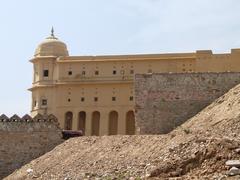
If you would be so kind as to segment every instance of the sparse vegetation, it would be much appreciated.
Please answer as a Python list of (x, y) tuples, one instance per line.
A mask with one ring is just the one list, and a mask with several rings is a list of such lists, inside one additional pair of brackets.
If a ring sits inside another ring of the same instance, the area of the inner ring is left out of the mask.
[(183, 129), (183, 131), (187, 134), (189, 134), (191, 132), (190, 129)]

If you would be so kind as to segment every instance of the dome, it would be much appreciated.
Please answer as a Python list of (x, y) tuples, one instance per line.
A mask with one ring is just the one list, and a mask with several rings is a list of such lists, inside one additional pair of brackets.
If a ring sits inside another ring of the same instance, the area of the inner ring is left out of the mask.
[(52, 28), (51, 36), (47, 38), (41, 43), (38, 46), (35, 51), (34, 57), (44, 56), (69, 56), (66, 44), (62, 42), (55, 37), (53, 29)]

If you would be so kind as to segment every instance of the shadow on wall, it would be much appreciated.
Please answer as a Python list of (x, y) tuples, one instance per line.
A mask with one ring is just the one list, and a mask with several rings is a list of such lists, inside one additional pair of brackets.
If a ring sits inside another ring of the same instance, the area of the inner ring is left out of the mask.
[(54, 147), (63, 142), (62, 137), (61, 131), (57, 118), (53, 115), (42, 115), (38, 114), (33, 119), (30, 115), (26, 115), (21, 118), (19, 116), (15, 115), (10, 118), (4, 115), (0, 115), (0, 175), (0, 179), (8, 175), (15, 170), (19, 168), (25, 164), (38, 157), (53, 149)]

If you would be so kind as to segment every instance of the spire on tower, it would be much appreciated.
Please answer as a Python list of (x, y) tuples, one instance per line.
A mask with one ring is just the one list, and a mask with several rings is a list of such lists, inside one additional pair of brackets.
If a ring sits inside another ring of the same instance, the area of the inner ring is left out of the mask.
[(54, 28), (52, 26), (51, 32), (51, 36), (54, 37), (55, 37), (54, 34)]
[(59, 38), (55, 37), (54, 33), (54, 29), (52, 25), (51, 32), (50, 36), (45, 39), (56, 39), (57, 40)]

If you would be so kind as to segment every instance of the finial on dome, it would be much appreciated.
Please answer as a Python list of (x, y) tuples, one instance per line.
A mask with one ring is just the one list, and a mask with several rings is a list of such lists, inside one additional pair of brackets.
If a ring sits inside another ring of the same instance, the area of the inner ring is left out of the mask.
[(55, 37), (54, 34), (54, 30), (53, 25), (51, 31), (51, 36), (54, 37)]
[(48, 39), (54, 39), (56, 40), (59, 39), (55, 37), (54, 32), (54, 28), (52, 26), (51, 31), (51, 33), (49, 37), (45, 38)]

